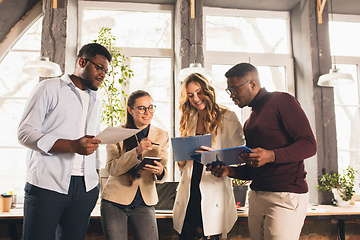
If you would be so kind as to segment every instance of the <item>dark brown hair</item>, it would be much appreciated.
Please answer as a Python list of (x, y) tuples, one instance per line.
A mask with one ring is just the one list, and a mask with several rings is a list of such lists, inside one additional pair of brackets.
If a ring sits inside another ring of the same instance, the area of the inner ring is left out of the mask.
[[(127, 106), (131, 108), (134, 108), (135, 103), (137, 99), (143, 97), (147, 96), (151, 98), (150, 94), (147, 92), (143, 90), (136, 90), (129, 95), (127, 102)], [(125, 140), (124, 141), (123, 145), (125, 152), (126, 152), (132, 149), (137, 146), (137, 141), (135, 135)], [(137, 129), (135, 128), (137, 128), (134, 121), (133, 116), (129, 113), (128, 109), (126, 113), (126, 117), (125, 128)]]

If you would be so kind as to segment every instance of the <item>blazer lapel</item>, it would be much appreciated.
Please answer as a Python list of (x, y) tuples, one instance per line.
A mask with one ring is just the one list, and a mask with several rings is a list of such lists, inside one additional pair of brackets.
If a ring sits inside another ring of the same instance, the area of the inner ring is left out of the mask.
[(159, 133), (157, 132), (155, 128), (152, 127), (152, 125), (150, 125), (148, 136), (148, 138), (155, 142), (155, 140), (159, 137), (157, 137)]
[(196, 134), (196, 127), (198, 119), (198, 113), (195, 113), (197, 114), (193, 114), (195, 115), (191, 118), (189, 126), (189, 133), (192, 137), (193, 136)]

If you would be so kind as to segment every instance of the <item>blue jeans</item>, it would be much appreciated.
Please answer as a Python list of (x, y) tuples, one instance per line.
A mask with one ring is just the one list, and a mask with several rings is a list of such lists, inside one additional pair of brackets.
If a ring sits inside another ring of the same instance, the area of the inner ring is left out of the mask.
[(124, 208), (114, 203), (108, 201), (102, 200), (100, 209), (101, 213), (101, 220), (105, 238), (107, 240), (128, 240), (128, 234), (127, 229), (129, 224), (135, 240), (158, 240), (159, 238), (155, 212), (155, 208), (143, 205), (132, 208)]

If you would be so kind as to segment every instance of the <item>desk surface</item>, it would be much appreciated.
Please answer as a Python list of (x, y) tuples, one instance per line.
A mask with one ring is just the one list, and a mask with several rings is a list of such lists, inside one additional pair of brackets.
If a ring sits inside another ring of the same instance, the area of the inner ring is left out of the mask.
[[(317, 217), (321, 216), (326, 217), (337, 216), (341, 218), (345, 216), (360, 217), (360, 202), (356, 202), (355, 205), (351, 205), (347, 207), (337, 207), (329, 205), (321, 205), (313, 206), (309, 205), (307, 214), (307, 218)], [(0, 212), (0, 219), (11, 219), (9, 218), (18, 219), (23, 218), (23, 208), (18, 208), (16, 209), (11, 209), (10, 212)], [(172, 218), (172, 211), (168, 211), (156, 210), (156, 214), (157, 218)], [(100, 206), (98, 203), (92, 212), (91, 217), (93, 219), (100, 218)], [(242, 207), (243, 211), (238, 213), (238, 217), (243, 218), (247, 218), (248, 214), (248, 207)]]

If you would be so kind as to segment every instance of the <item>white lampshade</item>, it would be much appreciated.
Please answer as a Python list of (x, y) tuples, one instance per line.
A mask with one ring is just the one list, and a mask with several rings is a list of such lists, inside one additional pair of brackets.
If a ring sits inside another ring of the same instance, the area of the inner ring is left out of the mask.
[(334, 69), (330, 69), (329, 74), (325, 74), (320, 76), (317, 84), (320, 86), (327, 87), (331, 87), (339, 85), (352, 83), (355, 81), (354, 80), (351, 74), (338, 72), (340, 71), (340, 70), (336, 68), (332, 68)]
[(185, 68), (180, 71), (178, 76), (178, 80), (182, 82), (186, 77), (193, 73), (199, 73), (203, 75), (209, 81), (211, 81), (213, 78), (211, 70), (204, 68), (201, 67), (203, 66), (199, 63), (191, 63), (189, 67), (190, 68)]
[(48, 57), (45, 57), (39, 56), (36, 61), (32, 61), (26, 62), (22, 70), (22, 72), (27, 73), (25, 74), (33, 75), (41, 77), (54, 77), (58, 76), (62, 74), (60, 67), (57, 63), (51, 62), (50, 62)]

